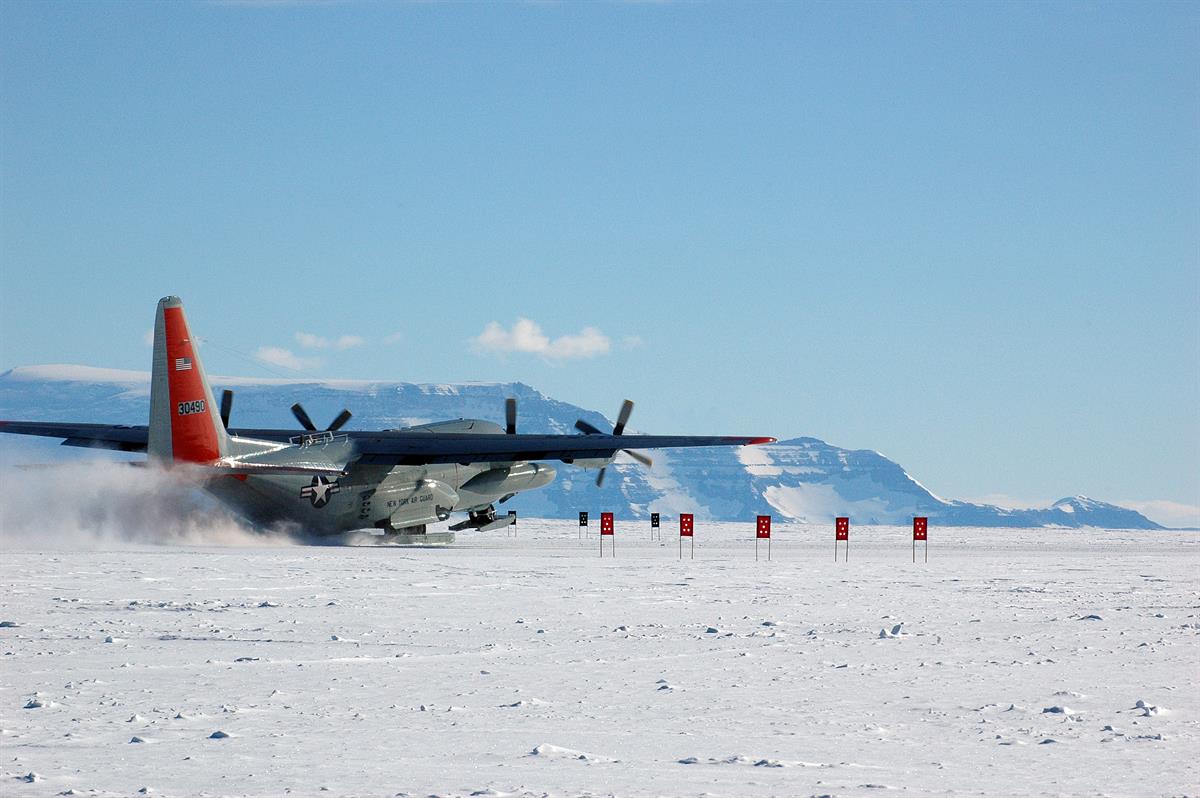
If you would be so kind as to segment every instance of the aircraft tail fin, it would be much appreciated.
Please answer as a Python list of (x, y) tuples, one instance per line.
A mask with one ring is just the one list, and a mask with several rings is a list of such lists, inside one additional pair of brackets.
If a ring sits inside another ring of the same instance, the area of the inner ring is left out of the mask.
[(150, 457), (161, 462), (210, 463), (229, 454), (229, 438), (219, 414), (193, 338), (190, 333), (181, 300), (173, 295), (160, 299), (157, 308), (154, 331), (150, 421), (147, 450)]

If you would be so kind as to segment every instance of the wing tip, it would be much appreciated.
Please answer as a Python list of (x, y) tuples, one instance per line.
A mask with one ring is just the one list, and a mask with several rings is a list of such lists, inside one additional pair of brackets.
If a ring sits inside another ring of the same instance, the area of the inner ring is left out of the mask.
[(746, 445), (753, 445), (768, 444), (777, 442), (777, 439), (773, 437), (753, 437), (748, 440)]

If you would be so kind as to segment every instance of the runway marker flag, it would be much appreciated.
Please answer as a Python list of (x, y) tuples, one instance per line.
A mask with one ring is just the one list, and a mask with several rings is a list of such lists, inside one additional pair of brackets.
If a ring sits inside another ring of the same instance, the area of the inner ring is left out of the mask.
[(612, 554), (615, 558), (615, 538), (613, 513), (609, 512), (602, 512), (601, 519), (600, 544), (600, 556), (603, 557), (603, 541), (605, 537), (613, 537), (612, 546)]
[(660, 514), (656, 512), (652, 513), (650, 518), (651, 522), (651, 540), (654, 540), (654, 531), (659, 529), (659, 539), (661, 540), (660, 518)]
[(679, 515), (679, 559), (682, 559), (682, 541), (685, 536), (691, 541), (691, 555), (694, 560), (694, 519), (693, 514), (684, 513)]
[(848, 517), (837, 517), (835, 520), (835, 563), (838, 558), (838, 541), (845, 541), (846, 545), (845, 550), (847, 562), (848, 560), (848, 552), (849, 532), (850, 526)]
[(927, 535), (928, 529), (928, 521), (927, 517), (913, 517), (913, 562), (915, 562), (916, 541), (924, 541), (925, 545), (925, 562), (928, 562), (928, 539)]
[[(583, 530), (588, 527), (588, 512), (584, 511), (579, 511), (579, 538), (582, 539), (583, 535)], [(590, 528), (589, 530), (589, 537), (590, 535)]]
[(770, 562), (771, 556), (771, 515), (758, 515), (756, 526), (756, 562), (759, 558), (758, 551), (758, 541), (765, 538), (768, 542), (768, 559)]

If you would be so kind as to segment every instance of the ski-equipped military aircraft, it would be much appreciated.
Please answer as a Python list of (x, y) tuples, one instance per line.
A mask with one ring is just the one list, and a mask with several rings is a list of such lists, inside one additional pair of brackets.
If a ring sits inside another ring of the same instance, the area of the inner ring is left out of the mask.
[(518, 434), (516, 400), (506, 400), (506, 427), (485, 421), (462, 419), (380, 431), (341, 430), (352, 414), (344, 409), (325, 430), (319, 430), (298, 402), (290, 408), (305, 431), (270, 429), (230, 429), (233, 392), (225, 390), (218, 410), (178, 297), (161, 298), (155, 318), (149, 426), (0, 421), (0, 432), (63, 438), (64, 445), (147, 453), (149, 461), (168, 467), (180, 466), (198, 477), (203, 488), (256, 524), (292, 522), (315, 534), (329, 534), (374, 527), (393, 534), (424, 535), (427, 525), (447, 520), (454, 511), (465, 511), (469, 517), (449, 529), (496, 529), (516, 520), (508, 516), (497, 518), (495, 506), (518, 493), (547, 485), (556, 477), (554, 466), (535, 461), (556, 460), (587, 468), (598, 468), (597, 486), (603, 482), (606, 467), (621, 450), (647, 466), (652, 465), (641, 449), (761, 444), (775, 440), (767, 437), (623, 435), (633, 404), (625, 401), (610, 435), (583, 421), (577, 421), (578, 435)]

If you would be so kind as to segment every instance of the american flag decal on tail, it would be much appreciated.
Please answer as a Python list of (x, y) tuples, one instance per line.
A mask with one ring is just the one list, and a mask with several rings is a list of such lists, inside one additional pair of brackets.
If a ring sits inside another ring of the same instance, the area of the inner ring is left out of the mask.
[(175, 371), (187, 371), (192, 369), (192, 360), (188, 357), (180, 357), (175, 359)]

